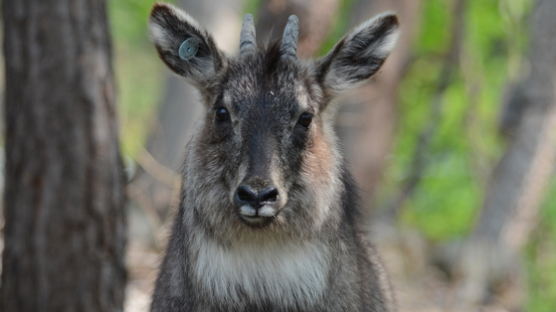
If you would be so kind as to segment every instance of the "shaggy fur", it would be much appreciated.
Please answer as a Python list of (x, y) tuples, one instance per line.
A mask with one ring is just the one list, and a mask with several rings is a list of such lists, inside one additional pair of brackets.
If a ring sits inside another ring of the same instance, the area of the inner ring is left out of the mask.
[[(180, 207), (157, 282), (151, 311), (217, 312), (221, 311), (264, 312), (393, 311), (392, 297), (377, 254), (359, 228), (356, 190), (340, 154), (327, 106), (336, 94), (357, 84), (374, 74), (380, 67), (392, 48), (397, 34), (397, 21), (395, 15), (385, 14), (363, 24), (344, 37), (328, 55), (317, 61), (299, 61), (295, 55), (297, 19), (291, 17), (284, 36), (286, 44), (278, 43), (234, 57), (228, 57), (218, 50), (210, 36), (187, 14), (167, 4), (158, 4), (153, 8), (150, 25), (153, 40), (162, 59), (169, 67), (198, 87), (207, 110), (203, 123), (187, 146)], [(241, 185), (257, 191), (274, 188), (277, 196), (258, 208), (244, 203), (238, 204), (238, 190)], [(180, 43), (193, 36), (201, 42), (198, 54), (192, 60), (181, 60), (177, 54)], [(246, 26), (244, 39), (253, 41), (255, 32)], [(259, 213), (255, 221), (245, 216)]]

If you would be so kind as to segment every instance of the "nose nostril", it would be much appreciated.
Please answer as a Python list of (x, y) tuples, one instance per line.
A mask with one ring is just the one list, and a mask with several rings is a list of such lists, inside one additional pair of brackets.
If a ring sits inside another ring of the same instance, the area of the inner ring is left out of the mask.
[(257, 195), (249, 188), (245, 186), (239, 186), (237, 190), (237, 196), (240, 201), (247, 202), (251, 202), (257, 200)]
[(278, 194), (278, 190), (275, 188), (267, 188), (259, 193), (259, 200), (262, 202), (274, 202), (277, 200)]
[(240, 206), (248, 205), (254, 208), (254, 209), (258, 209), (262, 206), (266, 204), (271, 204), (277, 201), (278, 197), (278, 190), (273, 187), (268, 187), (258, 192), (246, 185), (242, 185), (237, 188), (234, 200), (236, 205)]

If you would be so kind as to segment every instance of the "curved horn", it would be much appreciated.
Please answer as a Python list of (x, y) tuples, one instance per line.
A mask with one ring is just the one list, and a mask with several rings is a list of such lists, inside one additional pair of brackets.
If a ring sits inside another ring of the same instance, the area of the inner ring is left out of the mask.
[(241, 56), (255, 53), (256, 49), (256, 36), (254, 23), (252, 14), (245, 14), (241, 31), (240, 40), (240, 44), (239, 48)]
[(281, 51), (282, 57), (286, 58), (297, 59), (297, 46), (299, 30), (299, 21), (296, 15), (291, 15), (288, 19), (287, 25), (285, 27), (283, 35), (282, 40), (280, 51)]

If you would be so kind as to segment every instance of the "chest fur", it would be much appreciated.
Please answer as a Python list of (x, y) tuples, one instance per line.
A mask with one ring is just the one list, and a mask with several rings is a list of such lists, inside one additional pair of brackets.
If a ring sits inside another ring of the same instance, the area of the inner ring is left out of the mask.
[(319, 243), (275, 243), (251, 245), (247, 244), (241, 244), (236, 246), (224, 247), (214, 242), (206, 241), (197, 246), (197, 255), (193, 265), (193, 276), (198, 286), (202, 288), (203, 292), (223, 304), (243, 305), (248, 304), (273, 304), (285, 307), (311, 307), (321, 299), (327, 283), (329, 266), (329, 250), (326, 245)]

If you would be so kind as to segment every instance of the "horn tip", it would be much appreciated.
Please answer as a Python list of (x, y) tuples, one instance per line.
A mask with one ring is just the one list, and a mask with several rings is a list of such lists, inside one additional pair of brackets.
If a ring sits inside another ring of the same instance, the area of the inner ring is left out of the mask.
[(253, 15), (249, 13), (246, 13), (244, 16), (244, 22), (252, 22), (253, 20)]
[(297, 24), (299, 22), (299, 18), (295, 15), (293, 14), (288, 17), (288, 22), (292, 22)]

